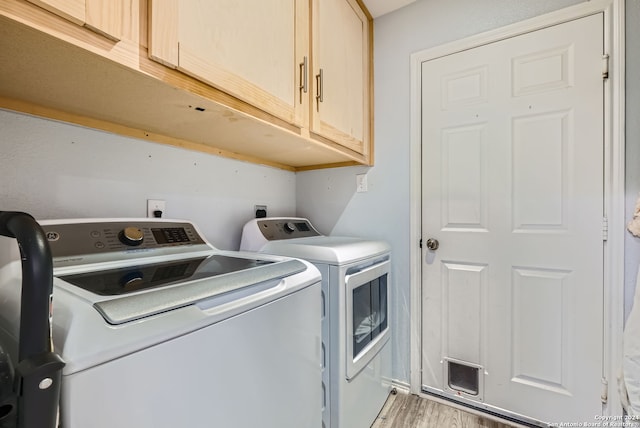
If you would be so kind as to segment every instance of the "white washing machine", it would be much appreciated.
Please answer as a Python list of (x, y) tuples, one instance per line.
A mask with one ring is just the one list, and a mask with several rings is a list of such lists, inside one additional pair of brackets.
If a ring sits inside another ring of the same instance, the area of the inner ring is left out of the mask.
[[(320, 274), (309, 262), (276, 256), (249, 255), (217, 250), (204, 239), (193, 224), (184, 221), (123, 219), (119, 220), (78, 220), (41, 222), (53, 255), (53, 338), (56, 351), (66, 363), (62, 373), (60, 416), (64, 428), (122, 428), (229, 427), (316, 428), (321, 425), (320, 394), (321, 371)], [(20, 306), (20, 257), (15, 240), (0, 238), (0, 339), (16, 353)]]
[(305, 218), (263, 218), (251, 220), (243, 228), (241, 250), (301, 258), (313, 263), (321, 272), (323, 300), (322, 313), (323, 379), (323, 428), (369, 428), (382, 408), (391, 389), (391, 359), (389, 317), (390, 248), (385, 242), (346, 237), (328, 236), (321, 235)]

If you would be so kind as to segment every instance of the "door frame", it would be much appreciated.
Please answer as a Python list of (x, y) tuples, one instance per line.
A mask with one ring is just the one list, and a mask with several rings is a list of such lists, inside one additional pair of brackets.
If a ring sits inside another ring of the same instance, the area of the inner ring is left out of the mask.
[(608, 415), (622, 415), (622, 409), (616, 381), (622, 360), (622, 343), (624, 320), (624, 263), (625, 199), (625, 73), (625, 51), (624, 0), (592, 0), (463, 39), (414, 53), (411, 57), (411, 87), (410, 204), (410, 234), (412, 241), (410, 253), (411, 267), (411, 322), (410, 389), (412, 393), (422, 394), (421, 364), (422, 332), (421, 326), (422, 312), (422, 270), (421, 249), (418, 244), (422, 236), (421, 111), (421, 64), (427, 61), (573, 20), (597, 13), (604, 12), (604, 49), (609, 55), (608, 77), (604, 85), (604, 193), (603, 210), (608, 221), (607, 238), (604, 242), (603, 349), (603, 392), (608, 399), (603, 414)]

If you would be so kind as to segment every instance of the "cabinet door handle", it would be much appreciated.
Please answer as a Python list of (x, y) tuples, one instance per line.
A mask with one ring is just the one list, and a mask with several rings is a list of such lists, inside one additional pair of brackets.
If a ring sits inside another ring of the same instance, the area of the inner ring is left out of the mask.
[(303, 96), (302, 94), (308, 92), (308, 75), (307, 71), (308, 63), (307, 56), (304, 55), (303, 62), (299, 64), (300, 75), (299, 78), (300, 83), (299, 87), (300, 95), (300, 104), (302, 104)]
[(323, 69), (319, 69), (319, 74), (316, 75), (316, 80), (317, 92), (316, 99), (318, 112), (319, 110), (319, 103), (324, 101), (323, 100)]

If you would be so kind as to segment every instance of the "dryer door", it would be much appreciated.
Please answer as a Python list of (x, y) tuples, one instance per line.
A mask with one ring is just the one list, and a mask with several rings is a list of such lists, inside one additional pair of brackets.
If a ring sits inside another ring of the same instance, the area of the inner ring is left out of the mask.
[(346, 370), (347, 380), (352, 379), (372, 360), (389, 339), (390, 333), (388, 322), (388, 303), (389, 299), (388, 280), (390, 269), (389, 259), (354, 272), (348, 272), (345, 278), (346, 290), (346, 330), (347, 343)]

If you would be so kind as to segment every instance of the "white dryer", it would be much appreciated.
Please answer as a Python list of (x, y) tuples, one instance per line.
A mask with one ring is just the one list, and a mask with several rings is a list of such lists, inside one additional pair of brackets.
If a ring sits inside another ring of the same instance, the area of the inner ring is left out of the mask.
[[(64, 428), (114, 428), (226, 427), (317, 428), (321, 425), (320, 394), (321, 371), (320, 274), (309, 262), (276, 256), (242, 254), (214, 249), (190, 222), (159, 219), (89, 219), (41, 222), (53, 255), (53, 337), (56, 351), (66, 363), (62, 373), (60, 416)], [(20, 306), (20, 255), (15, 240), (0, 237), (0, 340), (14, 346), (10, 353), (16, 353)]]
[(349, 237), (323, 236), (305, 218), (262, 218), (249, 221), (243, 228), (241, 250), (300, 258), (313, 263), (321, 271), (323, 300), (322, 313), (323, 382), (323, 428), (369, 428), (382, 408), (391, 389), (391, 361), (389, 313), (390, 248), (386, 242)]

